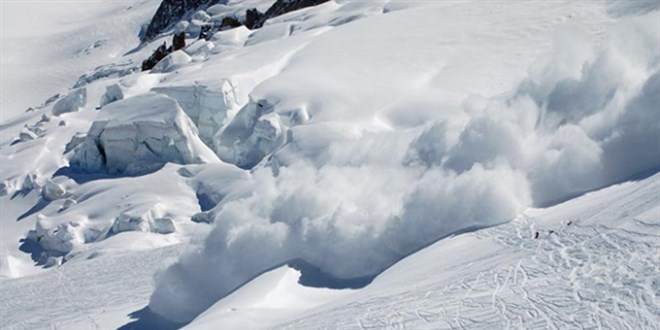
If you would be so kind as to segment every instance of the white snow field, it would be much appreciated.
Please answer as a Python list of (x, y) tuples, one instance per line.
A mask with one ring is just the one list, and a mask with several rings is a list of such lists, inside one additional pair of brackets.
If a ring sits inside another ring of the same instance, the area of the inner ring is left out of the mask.
[[(243, 19), (247, 8), (265, 10), (276, 1), (226, 0), (189, 16), (153, 40), (140, 44), (139, 36), (161, 1), (130, 0), (106, 2), (2, 1), (0, 39), (0, 329), (240, 329), (319, 329), (580, 328), (657, 329), (660, 322), (660, 17), (659, 1), (472, 1), (334, 0), (273, 18), (254, 31), (243, 26), (215, 33), (209, 40), (198, 40), (201, 21), (219, 22), (230, 14)], [(150, 71), (141, 71), (140, 63), (165, 41), (170, 46), (174, 32), (185, 31), (187, 46), (167, 56)]]

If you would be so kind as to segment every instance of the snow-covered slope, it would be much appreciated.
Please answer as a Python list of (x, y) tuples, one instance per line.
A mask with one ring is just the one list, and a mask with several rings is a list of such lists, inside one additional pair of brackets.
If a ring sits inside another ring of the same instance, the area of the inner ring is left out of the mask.
[[(294, 285), (295, 281), (280, 275), (280, 281), (261, 288), (259, 293), (249, 284), (222, 300), (192, 322), (186, 329), (208, 329), (218, 324), (237, 329), (248, 319), (252, 328), (305, 329), (378, 329), (393, 328), (426, 329), (559, 328), (604, 327), (618, 329), (655, 329), (660, 315), (658, 260), (660, 253), (660, 174), (643, 180), (617, 185), (546, 209), (529, 209), (510, 223), (442, 240), (402, 260), (375, 278), (371, 284), (361, 290), (340, 290), (346, 297), (326, 297), (320, 292), (314, 296), (327, 300), (321, 307), (310, 304), (292, 314), (288, 309), (297, 307), (282, 293), (277, 304), (266, 303), (283, 283)], [(278, 269), (255, 279), (254, 283), (263, 283), (285, 271)], [(259, 297), (263, 301), (244, 304), (238, 297)], [(292, 287), (287, 292), (303, 289)]]
[[(198, 39), (202, 26), (230, 18), (244, 20), (247, 8), (267, 9), (271, 2), (228, 0), (195, 13), (144, 44), (138, 38), (159, 4), (155, 1), (134, 0), (97, 5), (86, 3), (2, 3), (2, 104), (0, 130), (0, 264), (3, 328), (118, 326), (171, 327), (213, 328), (216, 324), (314, 328), (399, 326), (398, 321), (416, 327), (573, 327), (615, 322), (634, 328), (650, 327), (658, 316), (657, 285), (647, 267), (657, 268), (657, 260), (622, 247), (640, 245), (657, 252), (658, 172), (660, 161), (660, 46), (658, 2), (565, 2), (330, 1), (269, 19), (261, 28), (250, 30), (243, 25)], [(141, 71), (141, 63), (165, 42), (170, 45), (174, 33), (184, 32), (186, 46), (165, 56), (151, 71)], [(605, 282), (621, 283), (623, 289), (609, 291), (621, 304), (589, 296)], [(25, 289), (57, 282), (45, 299), (19, 300)], [(572, 200), (575, 196), (643, 175), (651, 177)], [(604, 272), (616, 260), (639, 260), (625, 269)], [(21, 18), (25, 12), (43, 20), (30, 26)], [(112, 292), (89, 301), (92, 290)], [(65, 285), (68, 280), (82, 283), (79, 291)]]

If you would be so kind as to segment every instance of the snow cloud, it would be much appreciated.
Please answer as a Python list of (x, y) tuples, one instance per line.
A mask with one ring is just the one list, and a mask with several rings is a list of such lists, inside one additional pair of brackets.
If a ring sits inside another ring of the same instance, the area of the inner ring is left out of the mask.
[(510, 220), (529, 205), (542, 205), (609, 184), (660, 166), (660, 60), (656, 14), (627, 19), (612, 27), (607, 42), (598, 43), (570, 28), (558, 33), (554, 53), (530, 70), (529, 77), (508, 95), (490, 99), (474, 96), (467, 99), (460, 115), (437, 121), (420, 128), (367, 131), (342, 130), (329, 124), (315, 123), (292, 127), (289, 133), (289, 143), (272, 156), (271, 167), (258, 167), (251, 172), (252, 193), (224, 202), (214, 209), (215, 226), (204, 243), (159, 275), (149, 308), (176, 321), (189, 321), (216, 301), (264, 271), (295, 259), (303, 259), (335, 277), (352, 278), (377, 274), (408, 254), (445, 236), (468, 229), (493, 225)]

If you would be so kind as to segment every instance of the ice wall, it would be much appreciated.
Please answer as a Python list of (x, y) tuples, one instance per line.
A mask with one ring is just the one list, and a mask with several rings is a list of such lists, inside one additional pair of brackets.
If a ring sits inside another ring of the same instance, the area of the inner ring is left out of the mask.
[(199, 139), (196, 127), (180, 108), (175, 100), (162, 94), (148, 93), (112, 103), (104, 107), (90, 128), (84, 141), (76, 147), (70, 161), (70, 165), (73, 169), (86, 172), (95, 172), (106, 171), (113, 174), (118, 173), (132, 175), (147, 173), (161, 167), (164, 163), (171, 162), (183, 164), (202, 163), (217, 160), (215, 154)]

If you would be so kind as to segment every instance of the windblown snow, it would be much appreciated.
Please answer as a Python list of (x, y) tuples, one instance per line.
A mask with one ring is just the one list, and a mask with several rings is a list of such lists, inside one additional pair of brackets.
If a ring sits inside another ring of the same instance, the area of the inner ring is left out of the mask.
[[(246, 8), (268, 9), (262, 1), (228, 0), (190, 13), (164, 33), (141, 45), (138, 37), (159, 3), (150, 1), (60, 4), (2, 3), (2, 121), (0, 125), (1, 291), (0, 325), (3, 329), (52, 328), (219, 328), (566, 328), (599, 327), (653, 329), (659, 321), (660, 184), (660, 20), (657, 1), (613, 2), (330, 1), (270, 19), (253, 31), (243, 26), (216, 32), (206, 40), (198, 37), (203, 25), (233, 17), (244, 21)], [(139, 64), (179, 31), (185, 35), (186, 46), (167, 55), (150, 70), (141, 71)], [(43, 18), (52, 6), (57, 16), (36, 25), (5, 17), (26, 9)], [(33, 287), (52, 287), (35, 300)]]

